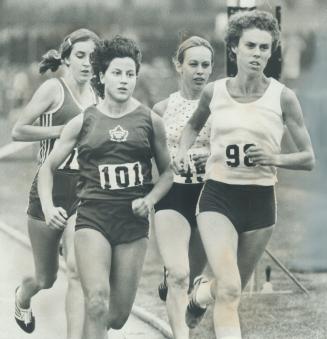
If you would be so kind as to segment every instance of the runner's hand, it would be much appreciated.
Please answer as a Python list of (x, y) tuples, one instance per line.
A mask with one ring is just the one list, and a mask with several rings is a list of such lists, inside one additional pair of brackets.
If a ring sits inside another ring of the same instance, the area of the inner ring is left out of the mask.
[(249, 147), (245, 153), (248, 158), (252, 162), (256, 165), (267, 166), (274, 166), (276, 163), (276, 156), (278, 155), (271, 153), (273, 152), (269, 151), (258, 145), (254, 145)]
[(149, 214), (153, 207), (153, 203), (152, 203), (145, 197), (143, 198), (139, 198), (132, 201), (132, 208), (135, 215), (139, 217), (148, 217)]
[(58, 207), (52, 206), (54, 207), (50, 208), (44, 212), (45, 218), (46, 223), (49, 228), (56, 230), (62, 230), (66, 229), (68, 216), (66, 211), (62, 207)]
[(196, 155), (192, 155), (194, 156), (192, 158), (197, 171), (197, 173), (203, 173), (205, 172), (205, 168), (207, 160), (209, 156), (209, 154), (200, 154)]
[(175, 174), (179, 175), (180, 174), (185, 174), (187, 171), (189, 164), (189, 157), (187, 153), (185, 155), (180, 153), (176, 153), (178, 154), (174, 157), (172, 164), (172, 167), (175, 173)]

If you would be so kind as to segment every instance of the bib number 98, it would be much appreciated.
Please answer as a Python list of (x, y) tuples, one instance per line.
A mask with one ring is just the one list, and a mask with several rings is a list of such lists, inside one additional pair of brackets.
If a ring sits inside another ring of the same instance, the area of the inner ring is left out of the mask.
[(232, 167), (246, 166), (247, 167), (254, 167), (255, 165), (246, 154), (246, 150), (247, 151), (249, 147), (254, 146), (254, 144), (231, 144), (226, 147), (226, 155), (227, 159), (226, 162), (227, 166)]

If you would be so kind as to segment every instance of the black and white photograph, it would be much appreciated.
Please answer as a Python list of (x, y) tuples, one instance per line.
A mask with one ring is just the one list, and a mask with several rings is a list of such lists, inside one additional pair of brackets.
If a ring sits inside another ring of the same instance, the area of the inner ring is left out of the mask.
[(327, 2), (322, 0), (0, 0), (0, 339), (327, 339), (327, 334), (327, 134)]

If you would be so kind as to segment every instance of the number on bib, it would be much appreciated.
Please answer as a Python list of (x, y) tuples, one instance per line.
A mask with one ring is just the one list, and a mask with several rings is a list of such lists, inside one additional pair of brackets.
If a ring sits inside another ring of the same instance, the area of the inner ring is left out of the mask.
[(139, 161), (134, 163), (130, 163), (115, 165), (100, 165), (98, 166), (100, 177), (100, 183), (102, 188), (112, 190), (123, 189), (143, 185), (142, 167)]
[(254, 146), (254, 144), (231, 144), (226, 147), (226, 156), (228, 160), (226, 160), (226, 164), (230, 167), (246, 166), (247, 167), (254, 167), (255, 165), (246, 154), (246, 150), (247, 151), (249, 147)]
[(72, 169), (76, 170), (80, 168), (79, 167), (77, 160), (78, 151), (77, 148), (74, 148), (70, 154), (65, 160), (59, 167), (59, 169), (63, 169), (65, 170)]

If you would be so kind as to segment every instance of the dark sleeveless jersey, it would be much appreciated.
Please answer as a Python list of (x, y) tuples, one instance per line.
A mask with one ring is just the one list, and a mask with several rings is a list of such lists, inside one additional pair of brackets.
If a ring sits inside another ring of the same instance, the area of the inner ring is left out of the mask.
[[(66, 125), (70, 120), (83, 111), (83, 108), (74, 97), (69, 88), (65, 82), (62, 78), (55, 78), (59, 81), (61, 90), (61, 101), (59, 105), (53, 109), (41, 115), (39, 119), (40, 121), (40, 126), (48, 127), (53, 126)], [(40, 148), (38, 162), (40, 167), (44, 162), (52, 150), (57, 139), (46, 139), (40, 141)], [(64, 162), (60, 167), (60, 169), (78, 169), (76, 159), (76, 149), (71, 154)], [(96, 98), (94, 95), (94, 105), (96, 102)]]
[(144, 196), (148, 193), (152, 186), (151, 163), (151, 159), (153, 155), (152, 149), (153, 129), (150, 109), (140, 104), (135, 110), (121, 117), (117, 118), (110, 117), (102, 113), (94, 106), (88, 108), (84, 113), (84, 119), (78, 142), (78, 162), (80, 170), (80, 189), (79, 197), (85, 199), (103, 199), (114, 200), (133, 199)]

